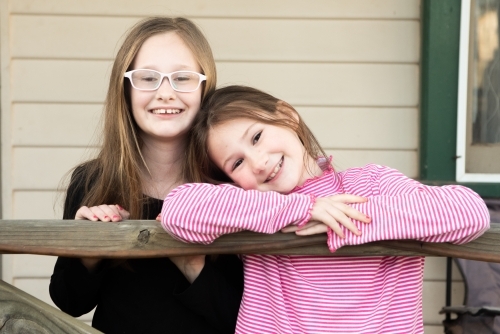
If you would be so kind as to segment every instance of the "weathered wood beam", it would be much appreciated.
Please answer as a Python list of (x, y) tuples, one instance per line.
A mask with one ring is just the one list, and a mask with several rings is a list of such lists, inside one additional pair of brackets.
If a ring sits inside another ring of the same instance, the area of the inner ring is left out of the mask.
[(56, 334), (64, 334), (68, 333), (83, 334), (97, 334), (101, 332), (41, 301), (19, 289), (0, 280), (0, 334), (17, 333)]
[(270, 235), (248, 232), (242, 232), (223, 236), (210, 245), (187, 244), (175, 240), (166, 233), (157, 221), (131, 220), (118, 223), (110, 223), (68, 220), (0, 220), (0, 253), (33, 254), (82, 257), (129, 258), (160, 257), (182, 255), (235, 253), (306, 255), (355, 256), (391, 255), (406, 256), (426, 255), (431, 256), (448, 256), (493, 262), (500, 262), (500, 227), (494, 224), (484, 235), (474, 241), (464, 245), (456, 245), (445, 243), (427, 243), (410, 240), (401, 240), (376, 242), (359, 246), (343, 247), (333, 254), (327, 250), (325, 234), (306, 237), (300, 237), (293, 234), (278, 233)]

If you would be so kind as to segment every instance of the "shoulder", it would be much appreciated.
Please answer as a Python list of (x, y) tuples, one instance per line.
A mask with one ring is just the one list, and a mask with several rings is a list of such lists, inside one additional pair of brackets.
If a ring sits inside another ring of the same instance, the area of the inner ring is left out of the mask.
[(368, 164), (362, 167), (358, 167), (350, 168), (339, 173), (339, 176), (342, 181), (343, 186), (346, 193), (353, 193), (365, 196), (379, 194), (388, 192), (387, 186), (391, 188), (397, 184), (410, 182), (411, 183), (417, 182), (407, 177), (399, 171), (393, 168), (387, 166), (375, 164)]
[(387, 166), (375, 164), (368, 164), (362, 167), (358, 167), (350, 168), (338, 173), (342, 179), (355, 181), (360, 179), (365, 180), (368, 178), (371, 179), (378, 179), (382, 177), (405, 177), (403, 173), (393, 168)]
[(85, 162), (79, 165), (74, 168), (71, 177), (71, 181), (75, 180), (84, 179), (94, 173), (94, 177), (97, 176), (98, 170), (99, 172), (100, 166), (99, 162), (97, 159), (93, 159)]
[(73, 219), (77, 209), (81, 206), (81, 202), (96, 181), (99, 174), (99, 169), (97, 160), (90, 160), (74, 168), (66, 192), (66, 197), (64, 207), (64, 212), (63, 219)]

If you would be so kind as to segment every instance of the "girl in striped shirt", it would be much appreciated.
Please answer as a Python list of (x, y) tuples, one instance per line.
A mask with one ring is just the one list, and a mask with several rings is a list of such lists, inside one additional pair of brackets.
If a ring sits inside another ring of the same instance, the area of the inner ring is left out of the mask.
[[(416, 239), (428, 242), (449, 242), (460, 244), (473, 240), (489, 228), (489, 213), (482, 199), (470, 189), (455, 185), (439, 187), (426, 186), (393, 169), (373, 164), (340, 172), (336, 172), (315, 138), (292, 106), (268, 94), (248, 87), (230, 86), (218, 90), (207, 99), (192, 128), (186, 173), (192, 173), (191, 178), (205, 183), (184, 184), (173, 190), (165, 200), (161, 216), (162, 225), (168, 233), (185, 242), (210, 243), (221, 235), (246, 230), (264, 233), (274, 233), (283, 229), (300, 235), (327, 232), (327, 245), (332, 252), (345, 245), (355, 245), (379, 240), (402, 239)], [(423, 333), (422, 306), (422, 293), (424, 258), (387, 256), (349, 257), (267, 255), (242, 255), (245, 273), (245, 287), (237, 325), (237, 333)]]

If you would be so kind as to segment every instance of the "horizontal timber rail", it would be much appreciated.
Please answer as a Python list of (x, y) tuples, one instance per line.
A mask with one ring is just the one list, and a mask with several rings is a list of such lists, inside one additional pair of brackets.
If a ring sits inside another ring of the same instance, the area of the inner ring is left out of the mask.
[(70, 220), (0, 220), (0, 254), (33, 254), (75, 257), (138, 258), (204, 254), (223, 254), (227, 253), (244, 254), (319, 255), (342, 256), (378, 256), (383, 255), (406, 256), (446, 256), (492, 262), (500, 262), (500, 226), (495, 224), (481, 237), (464, 245), (455, 245), (447, 243), (428, 243), (411, 240), (380, 241), (358, 246), (343, 247), (334, 253), (330, 253), (327, 247), (325, 234), (303, 237), (299, 237), (292, 233), (278, 233), (270, 235), (250, 232), (243, 232), (222, 236), (210, 245), (187, 244), (175, 240), (164, 231), (158, 222), (149, 220), (129, 220), (117, 223), (110, 223)]

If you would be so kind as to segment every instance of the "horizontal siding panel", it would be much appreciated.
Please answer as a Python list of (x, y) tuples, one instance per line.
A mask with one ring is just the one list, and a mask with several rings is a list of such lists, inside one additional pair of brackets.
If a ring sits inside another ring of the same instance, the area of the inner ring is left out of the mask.
[[(445, 304), (445, 292), (446, 286), (445, 282), (434, 282), (424, 281), (423, 292), (423, 313), (424, 323), (427, 325), (441, 325), (444, 315), (438, 313)], [(452, 285), (452, 305), (458, 305), (462, 304), (464, 293), (464, 284), (460, 282), (454, 282)]]
[[(323, 147), (335, 148), (382, 149), (416, 149), (418, 145), (418, 111), (414, 108), (344, 108), (309, 107), (303, 107), (297, 108), (308, 125), (315, 134)], [(90, 143), (96, 143), (103, 105), (97, 104), (20, 104), (14, 104), (13, 123), (13, 144), (25, 146), (86, 146)], [(54, 127), (54, 123), (62, 125)], [(49, 127), (53, 130), (48, 132)]]
[[(281, 20), (263, 19), (238, 19), (219, 18), (215, 19), (194, 19), (207, 35), (217, 60), (222, 61), (300, 61), (343, 62), (417, 62), (419, 58), (419, 25), (418, 21), (338, 20), (320, 20), (292, 19)], [(14, 15), (12, 19), (12, 57), (45, 58), (67, 58), (112, 59), (121, 43), (119, 42), (125, 31), (138, 20), (131, 18), (42, 16)]]
[[(354, 110), (331, 108), (302, 107), (297, 108), (308, 125), (315, 134), (323, 147), (335, 148), (376, 149), (417, 149), (417, 111), (410, 109), (386, 109), (373, 111), (367, 108)], [(66, 105), (24, 104), (15, 107), (14, 120), (13, 142), (14, 146), (80, 146), (84, 147), (97, 142), (98, 137), (96, 132), (99, 125), (101, 106), (91, 105)], [(45, 130), (59, 123), (68, 126), (58, 126), (49, 132)]]
[(13, 149), (13, 153), (12, 186), (13, 190), (56, 190), (60, 184), (63, 177), (69, 170), (80, 162), (88, 160), (88, 157), (95, 153), (95, 149), (75, 148), (53, 148), (45, 147), (43, 148), (19, 147)]
[(323, 147), (347, 149), (351, 148), (362, 149), (405, 149), (416, 150), (418, 146), (418, 110), (414, 108), (337, 108), (315, 107), (298, 107), (297, 109)]
[(11, 2), (11, 10), (15, 13), (26, 13), (35, 14), (48, 13), (84, 15), (109, 15), (116, 16), (120, 15), (145, 16), (163, 15), (186, 16), (203, 16), (266, 17), (304, 17), (327, 18), (389, 18), (396, 19), (405, 18), (418, 19), (420, 15), (420, 0), (414, 0), (331, 0), (295, 1), (292, 6), (289, 1), (272, 1), (260, 0), (235, 2), (228, 0), (192, 1), (158, 0), (144, 0), (139, 3), (135, 0), (46, 0), (42, 1), (36, 0), (16, 0)]
[(419, 58), (419, 23), (415, 21), (390, 21), (357, 20), (353, 21), (341, 20), (331, 21), (298, 19), (294, 20), (220, 19), (218, 20), (196, 20), (207, 34), (217, 60), (224, 61), (228, 60), (291, 61), (336, 62), (417, 62)]
[(415, 107), (418, 103), (418, 65), (362, 64), (314, 64), (292, 63), (235, 63), (223, 62), (218, 64), (219, 85), (236, 84), (249, 85), (268, 92), (292, 104), (307, 105), (364, 106), (380, 106)]
[[(418, 65), (364, 64), (315, 64), (293, 63), (240, 63), (218, 62), (219, 85), (242, 84), (253, 86), (269, 92), (293, 104), (308, 105), (416, 107), (418, 103)], [(51, 60), (13, 60), (11, 73), (12, 83), (11, 93), (13, 102), (103, 102), (111, 69), (111, 61)], [(40, 84), (42, 77), (44, 85)]]
[[(56, 191), (33, 191), (28, 190), (24, 191), (20, 190), (13, 191), (13, 198), (12, 203), (13, 207), (12, 212), (13, 214), (12, 219), (62, 219), (63, 211), (64, 194)], [(58, 176), (58, 185), (68, 170), (66, 170)], [(64, 185), (68, 182), (61, 184), (61, 188)], [(29, 209), (27, 209), (27, 205), (29, 202)], [(57, 179), (56, 175), (53, 179)], [(69, 183), (69, 175), (67, 180)]]
[(13, 58), (23, 57), (38, 58), (75, 58), (80, 59), (84, 58), (113, 59), (116, 54), (121, 43), (121, 39), (124, 34), (133, 24), (137, 22), (137, 18), (130, 18), (116, 17), (112, 18), (98, 17), (39, 16), (26, 15), (11, 15), (11, 47), (10, 51)]
[(65, 102), (102, 103), (105, 97), (112, 65), (111, 61), (54, 60), (12, 60), (11, 65), (11, 98), (12, 102)]
[(20, 254), (15, 256), (15, 261), (13, 261), (13, 276), (17, 278), (46, 278), (52, 275), (54, 266), (57, 258), (53, 256), (48, 256), (25, 254)]
[(418, 175), (418, 156), (417, 151), (396, 151), (374, 150), (333, 150), (326, 148), (325, 150), (327, 154), (333, 156), (333, 165), (338, 170), (344, 170), (353, 167), (361, 167), (370, 163), (374, 163), (391, 167), (397, 169), (405, 175), (411, 178), (416, 178)]
[(103, 106), (102, 104), (50, 104), (36, 103), (24, 104), (14, 104), (12, 110), (12, 145), (17, 146), (86, 146), (96, 142), (100, 133), (101, 117)]

